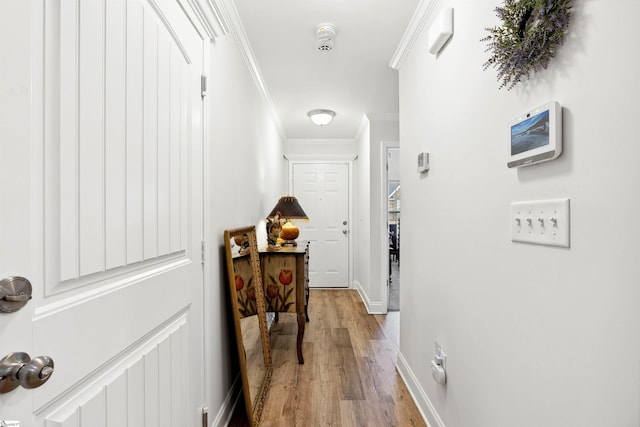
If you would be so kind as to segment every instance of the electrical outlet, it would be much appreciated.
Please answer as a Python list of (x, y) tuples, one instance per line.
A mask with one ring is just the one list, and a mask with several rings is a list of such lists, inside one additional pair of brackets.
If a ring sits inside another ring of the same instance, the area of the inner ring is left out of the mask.
[(430, 361), (431, 366), (432, 376), (435, 382), (443, 386), (446, 382), (447, 377), (446, 370), (446, 356), (443, 351), (440, 345), (435, 341), (435, 350), (434, 359)]
[(446, 359), (446, 355), (439, 344), (436, 341), (434, 345), (434, 350), (435, 360), (441, 361), (441, 366), (446, 369), (445, 365)]

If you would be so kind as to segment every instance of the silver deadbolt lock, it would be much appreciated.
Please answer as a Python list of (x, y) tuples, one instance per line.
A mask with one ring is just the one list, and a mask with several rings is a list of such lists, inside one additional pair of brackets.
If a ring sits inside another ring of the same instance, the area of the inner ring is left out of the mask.
[(12, 313), (17, 311), (24, 307), (32, 297), (32, 287), (30, 282), (25, 277), (13, 276), (11, 277), (0, 280), (0, 312), (8, 313)]
[(28, 389), (37, 388), (46, 382), (51, 376), (54, 370), (54, 362), (49, 356), (38, 356), (31, 360), (27, 353), (20, 352), (16, 352), (8, 355), (0, 360), (0, 393), (6, 393), (12, 391), (20, 385)]

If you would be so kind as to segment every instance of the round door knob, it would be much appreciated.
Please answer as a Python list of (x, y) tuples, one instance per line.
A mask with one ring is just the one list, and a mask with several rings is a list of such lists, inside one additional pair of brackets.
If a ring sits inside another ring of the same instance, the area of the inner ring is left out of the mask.
[(20, 385), (18, 378), (18, 373), (20, 370), (30, 359), (29, 354), (22, 352), (15, 352), (6, 356), (0, 360), (0, 393), (6, 393), (12, 391)]
[(9, 392), (21, 385), (25, 388), (30, 389), (38, 387), (46, 382), (51, 376), (54, 370), (54, 362), (49, 356), (41, 356), (31, 359), (27, 353), (21, 352), (16, 352), (8, 355), (0, 360), (0, 394)]
[(39, 356), (26, 363), (18, 373), (18, 378), (22, 386), (27, 389), (37, 388), (49, 380), (54, 370), (54, 362), (49, 356)]

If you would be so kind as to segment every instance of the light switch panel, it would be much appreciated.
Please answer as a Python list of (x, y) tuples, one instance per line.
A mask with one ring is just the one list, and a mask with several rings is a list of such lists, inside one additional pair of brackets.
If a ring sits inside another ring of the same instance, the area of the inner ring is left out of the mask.
[(515, 242), (523, 242), (535, 244), (565, 247), (570, 247), (570, 215), (569, 208), (570, 204), (568, 198), (561, 199), (515, 202), (511, 202), (511, 240)]

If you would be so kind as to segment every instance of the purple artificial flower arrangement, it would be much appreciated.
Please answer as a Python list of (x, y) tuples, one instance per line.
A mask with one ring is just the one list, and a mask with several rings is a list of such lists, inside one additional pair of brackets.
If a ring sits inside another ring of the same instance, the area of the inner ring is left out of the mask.
[(497, 69), (497, 81), (502, 80), (499, 88), (505, 87), (509, 90), (533, 72), (546, 69), (550, 60), (562, 44), (568, 29), (571, 14), (572, 0), (504, 0), (504, 7), (496, 7), (495, 13), (503, 22), (502, 26), (485, 29), (491, 33), (479, 41), (488, 42), (487, 51), (492, 51), (492, 55), (483, 65), (483, 71), (492, 66)]

